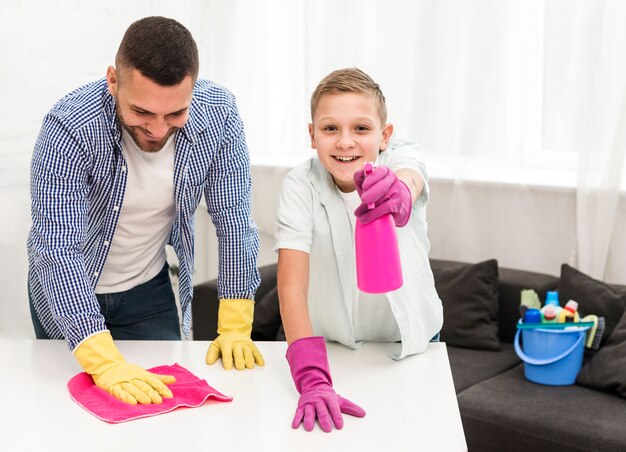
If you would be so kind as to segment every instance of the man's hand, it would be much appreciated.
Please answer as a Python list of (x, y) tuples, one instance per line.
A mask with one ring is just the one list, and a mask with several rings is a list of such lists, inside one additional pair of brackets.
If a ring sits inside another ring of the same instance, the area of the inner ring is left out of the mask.
[(123, 402), (134, 405), (138, 403), (143, 404), (162, 404), (162, 398), (169, 398), (173, 396), (171, 390), (165, 385), (175, 383), (174, 376), (153, 374), (138, 366), (126, 362), (117, 349), (109, 332), (107, 331), (88, 338), (79, 345), (74, 352), (75, 357), (86, 372), (92, 376), (95, 384)]
[(218, 317), (218, 336), (210, 345), (206, 355), (206, 364), (213, 365), (221, 355), (223, 367), (230, 371), (233, 367), (233, 361), (236, 370), (251, 369), (256, 365), (263, 366), (264, 360), (261, 354), (251, 339), (254, 303), (252, 300), (238, 299), (222, 299), (219, 306)]

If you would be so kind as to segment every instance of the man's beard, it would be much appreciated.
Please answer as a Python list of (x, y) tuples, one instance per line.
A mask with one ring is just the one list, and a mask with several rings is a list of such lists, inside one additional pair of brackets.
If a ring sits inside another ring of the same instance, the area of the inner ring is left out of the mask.
[(160, 151), (165, 145), (166, 141), (180, 128), (174, 127), (170, 128), (166, 134), (162, 139), (148, 141), (145, 136), (145, 133), (140, 132), (140, 126), (130, 126), (125, 123), (119, 112), (119, 106), (117, 109), (117, 119), (122, 126), (130, 135), (138, 147), (143, 151), (149, 153), (154, 153)]

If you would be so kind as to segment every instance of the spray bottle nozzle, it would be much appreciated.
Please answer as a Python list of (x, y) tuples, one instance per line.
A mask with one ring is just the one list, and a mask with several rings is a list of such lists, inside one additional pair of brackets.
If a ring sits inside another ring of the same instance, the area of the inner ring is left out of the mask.
[[(364, 163), (364, 175), (366, 176), (372, 173), (374, 168), (374, 167), (373, 163), (368, 161)], [(375, 206), (375, 204), (373, 203), (369, 203), (368, 206), (369, 209), (373, 209)]]

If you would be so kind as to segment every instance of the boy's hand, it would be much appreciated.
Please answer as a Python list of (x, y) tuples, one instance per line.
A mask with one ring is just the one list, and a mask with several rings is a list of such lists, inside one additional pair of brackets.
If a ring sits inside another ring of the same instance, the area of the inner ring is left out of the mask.
[(297, 429), (302, 423), (306, 431), (312, 431), (317, 419), (323, 432), (331, 432), (333, 425), (337, 429), (343, 429), (343, 418), (342, 413), (357, 417), (364, 417), (366, 413), (361, 407), (342, 397), (333, 389), (324, 338), (320, 336), (302, 338), (291, 343), (287, 350), (286, 356), (295, 386), (300, 395), (295, 415), (292, 422), (292, 428)]
[(363, 170), (356, 171), (353, 177), (357, 191), (363, 203), (355, 210), (355, 214), (362, 223), (368, 223), (386, 214), (391, 214), (397, 227), (401, 227), (407, 224), (411, 214), (412, 202), (411, 192), (406, 184), (397, 178), (394, 172), (385, 166), (378, 166), (366, 177)]

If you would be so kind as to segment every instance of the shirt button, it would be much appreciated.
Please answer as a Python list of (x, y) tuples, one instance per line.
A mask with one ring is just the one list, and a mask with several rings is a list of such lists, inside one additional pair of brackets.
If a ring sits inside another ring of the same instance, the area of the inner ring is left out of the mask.
[(126, 167), (124, 166), (122, 166), (121, 171), (124, 172), (126, 171)]
[(119, 206), (114, 206), (113, 209), (113, 211), (117, 212), (119, 210)]
[(100, 274), (98, 272), (94, 272), (93, 276), (96, 277)]
[(105, 247), (108, 247), (109, 245), (109, 241), (104, 241), (104, 243), (103, 243)]

